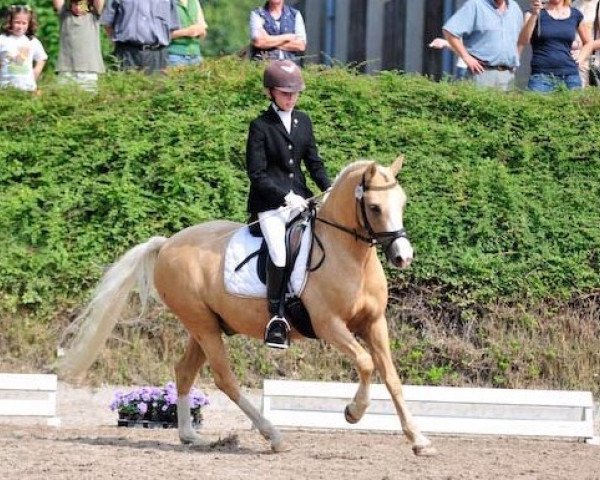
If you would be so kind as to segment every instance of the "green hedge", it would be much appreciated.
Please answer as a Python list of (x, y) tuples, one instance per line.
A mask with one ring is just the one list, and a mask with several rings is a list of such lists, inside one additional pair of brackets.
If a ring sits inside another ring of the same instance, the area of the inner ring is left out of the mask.
[[(401, 151), (407, 158), (400, 179), (410, 197), (404, 221), (416, 249), (416, 260), (410, 270), (389, 272), (394, 286), (435, 286), (456, 303), (539, 300), (589, 292), (600, 286), (600, 161), (598, 153), (600, 96), (593, 89), (580, 93), (561, 92), (547, 97), (525, 93), (505, 94), (448, 83), (433, 83), (421, 77), (389, 73), (366, 77), (340, 69), (324, 70), (310, 69), (305, 72), (308, 87), (298, 105), (311, 114), (322, 156), (332, 176), (354, 159), (371, 158), (388, 164)], [(260, 88), (260, 67), (245, 62), (228, 59), (209, 62), (200, 70), (152, 78), (131, 74), (111, 74), (102, 78), (99, 95), (93, 96), (47, 83), (40, 98), (10, 91), (0, 92), (0, 307), (5, 312), (27, 311), (44, 318), (63, 307), (80, 301), (102, 273), (102, 268), (126, 250), (153, 235), (169, 235), (189, 225), (217, 218), (244, 221), (248, 183), (244, 169), (244, 150), (248, 122), (268, 104)]]

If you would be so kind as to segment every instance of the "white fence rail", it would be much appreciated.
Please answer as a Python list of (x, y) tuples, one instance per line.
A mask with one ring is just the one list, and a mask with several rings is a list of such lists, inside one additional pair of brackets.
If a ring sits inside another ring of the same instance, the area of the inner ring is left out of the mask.
[[(593, 397), (589, 391), (568, 391), (445, 387), (414, 386), (405, 385), (403, 391), (410, 410), (422, 431), (430, 433), (453, 434), (474, 434), (573, 437), (584, 440), (588, 443), (599, 444), (599, 438), (594, 436)], [(371, 386), (371, 404), (361, 421), (356, 424), (346, 423), (344, 416), (344, 406), (356, 393), (357, 385), (347, 383), (264, 380), (262, 412), (275, 426), (293, 428), (342, 429), (383, 431), (401, 431), (401, 426), (387, 389), (381, 384)]]
[(44, 418), (49, 426), (60, 426), (60, 419), (56, 416), (57, 375), (35, 374), (0, 374), (0, 423), (3, 418), (26, 417), (37, 417)]

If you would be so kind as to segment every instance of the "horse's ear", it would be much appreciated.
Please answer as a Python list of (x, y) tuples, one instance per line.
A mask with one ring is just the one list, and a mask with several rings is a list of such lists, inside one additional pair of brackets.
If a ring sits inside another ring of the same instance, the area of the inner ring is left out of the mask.
[(365, 177), (367, 181), (374, 177), (377, 173), (377, 164), (376, 162), (372, 162), (368, 169), (367, 169)]
[(391, 166), (389, 167), (391, 171), (393, 176), (395, 177), (401, 169), (403, 164), (404, 159), (404, 155), (400, 154), (395, 160)]

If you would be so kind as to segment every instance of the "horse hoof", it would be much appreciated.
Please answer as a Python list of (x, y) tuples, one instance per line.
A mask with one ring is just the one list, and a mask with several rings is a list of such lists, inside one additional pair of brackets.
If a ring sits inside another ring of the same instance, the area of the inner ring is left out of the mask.
[(421, 456), (426, 457), (433, 456), (437, 455), (437, 450), (432, 446), (428, 445), (422, 446), (416, 445), (412, 447), (413, 453), (417, 456)]
[(281, 453), (290, 451), (292, 449), (291, 445), (286, 442), (282, 440), (281, 442), (275, 443), (271, 445), (271, 448), (274, 453)]
[(202, 439), (200, 436), (196, 435), (189, 435), (191, 436), (180, 437), (180, 439), (181, 443), (185, 445), (198, 446), (205, 446), (209, 445), (209, 443)]
[(353, 424), (355, 424), (360, 420), (355, 418), (351, 415), (349, 408), (349, 406), (347, 405), (344, 412), (345, 418), (348, 423)]

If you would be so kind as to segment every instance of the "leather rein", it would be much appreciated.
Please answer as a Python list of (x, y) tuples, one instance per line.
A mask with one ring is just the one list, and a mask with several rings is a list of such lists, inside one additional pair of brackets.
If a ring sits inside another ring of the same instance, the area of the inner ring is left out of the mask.
[(384, 191), (397, 187), (397, 181), (381, 186), (370, 186), (366, 184), (365, 174), (363, 173), (361, 183), (355, 188), (355, 195), (357, 206), (357, 219), (358, 217), (358, 209), (360, 208), (362, 219), (362, 226), (359, 218), (358, 223), (360, 227), (366, 230), (368, 235), (361, 234), (357, 229), (348, 227), (333, 221), (327, 220), (317, 215), (316, 220), (342, 231), (351, 235), (357, 240), (363, 241), (371, 247), (381, 244), (387, 255), (387, 250), (394, 240), (401, 238), (409, 238), (404, 228), (393, 231), (375, 232), (372, 227), (368, 219), (364, 197), (365, 191)]

